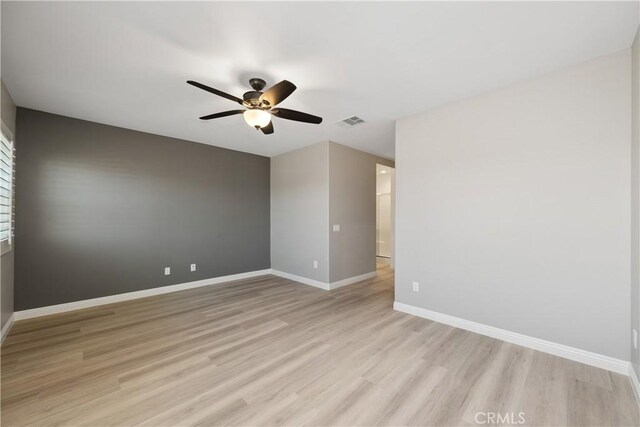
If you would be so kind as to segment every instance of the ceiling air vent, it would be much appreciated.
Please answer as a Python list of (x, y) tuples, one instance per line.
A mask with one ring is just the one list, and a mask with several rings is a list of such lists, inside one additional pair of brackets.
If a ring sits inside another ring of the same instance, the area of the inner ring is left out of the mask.
[(349, 128), (364, 123), (364, 120), (356, 116), (352, 116), (354, 117), (347, 118), (338, 122), (337, 124), (342, 127)]

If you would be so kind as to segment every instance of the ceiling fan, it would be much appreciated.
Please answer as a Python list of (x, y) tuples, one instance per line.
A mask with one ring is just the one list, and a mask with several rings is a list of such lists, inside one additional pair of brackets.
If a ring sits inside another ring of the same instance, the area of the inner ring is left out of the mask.
[(307, 123), (318, 124), (322, 123), (322, 118), (306, 113), (283, 108), (274, 108), (296, 90), (296, 85), (286, 80), (281, 81), (263, 92), (262, 91), (266, 84), (265, 80), (258, 78), (253, 78), (248, 82), (254, 90), (245, 92), (242, 99), (195, 81), (190, 80), (186, 82), (194, 86), (242, 105), (245, 109), (232, 110), (208, 115), (200, 117), (201, 120), (207, 120), (239, 114), (243, 114), (245, 121), (251, 126), (260, 130), (265, 134), (272, 134), (274, 130), (271, 120), (272, 116)]

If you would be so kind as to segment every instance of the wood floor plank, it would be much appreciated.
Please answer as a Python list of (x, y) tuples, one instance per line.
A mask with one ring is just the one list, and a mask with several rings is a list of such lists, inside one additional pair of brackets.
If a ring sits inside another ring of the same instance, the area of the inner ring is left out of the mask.
[(329, 292), (270, 275), (17, 322), (1, 348), (1, 425), (75, 426), (138, 425), (152, 426), (195, 425), (201, 426), (334, 425), (346, 426), (433, 425), (476, 425), (476, 413), (524, 414), (527, 425), (638, 425), (638, 407), (626, 377), (392, 310), (394, 271), (381, 263), (377, 277)]

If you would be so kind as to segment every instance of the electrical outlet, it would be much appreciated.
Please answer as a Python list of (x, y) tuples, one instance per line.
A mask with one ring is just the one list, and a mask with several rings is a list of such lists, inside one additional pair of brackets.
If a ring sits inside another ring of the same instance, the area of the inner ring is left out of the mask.
[(191, 264), (190, 267), (190, 271), (192, 272), (196, 271), (196, 264)]
[(633, 329), (633, 345), (635, 349), (638, 349), (638, 333), (636, 329)]
[(170, 267), (165, 267), (164, 272), (165, 275), (170, 275), (171, 269), (170, 271)]
[(318, 268), (318, 262), (319, 261), (315, 260), (313, 262), (313, 268), (316, 269)]
[(333, 231), (335, 232), (339, 232), (340, 230), (340, 225), (338, 224), (334, 224), (333, 227)]
[(417, 282), (413, 282), (413, 291), (415, 292), (419, 292), (419, 283)]

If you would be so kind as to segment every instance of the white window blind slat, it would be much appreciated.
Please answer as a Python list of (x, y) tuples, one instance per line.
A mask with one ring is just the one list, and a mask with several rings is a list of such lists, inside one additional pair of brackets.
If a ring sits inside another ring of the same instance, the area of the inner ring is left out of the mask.
[(10, 249), (13, 237), (13, 227), (14, 219), (13, 202), (14, 180), (14, 154), (13, 143), (7, 132), (5, 132), (4, 123), (0, 135), (0, 244), (2, 249), (2, 253)]

